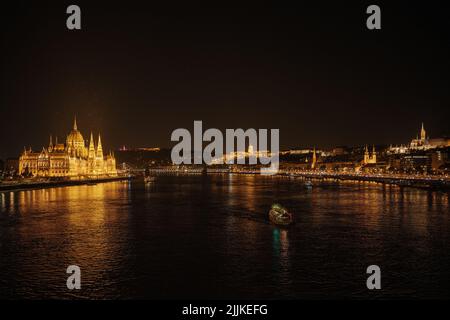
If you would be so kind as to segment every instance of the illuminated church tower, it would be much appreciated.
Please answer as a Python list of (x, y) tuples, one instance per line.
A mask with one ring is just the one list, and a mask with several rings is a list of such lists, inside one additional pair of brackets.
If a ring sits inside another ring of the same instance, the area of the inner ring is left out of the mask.
[(369, 153), (367, 145), (366, 144), (365, 149), (363, 161), (364, 165), (365, 164), (369, 163), (370, 159)]
[(372, 162), (370, 163), (376, 163), (377, 161), (376, 153), (374, 145), (373, 144), (372, 153), (371, 160)]
[(316, 167), (317, 158), (316, 153), (316, 148), (314, 147), (312, 159), (311, 165), (311, 169), (315, 169)]
[(427, 139), (426, 133), (423, 122), (422, 123), (420, 133), (421, 134), (417, 136), (417, 138), (412, 140), (410, 144), (410, 148), (413, 149), (425, 149), (429, 148), (428, 137)]
[(420, 140), (424, 142), (425, 142), (426, 138), (426, 130), (425, 132), (423, 121), (422, 123), (421, 131), (420, 136)]
[(372, 153), (370, 156), (369, 152), (368, 147), (366, 144), (365, 149), (363, 161), (363, 164), (376, 164), (377, 159), (376, 157), (376, 153), (374, 145), (373, 144)]

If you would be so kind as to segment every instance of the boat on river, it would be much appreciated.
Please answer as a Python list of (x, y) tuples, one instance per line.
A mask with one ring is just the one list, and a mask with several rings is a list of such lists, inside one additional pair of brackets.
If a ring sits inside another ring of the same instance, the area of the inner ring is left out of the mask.
[(269, 218), (271, 222), (277, 225), (286, 226), (291, 224), (295, 221), (294, 220), (292, 213), (288, 212), (288, 210), (280, 204), (277, 203), (272, 205), (271, 209), (269, 212)]

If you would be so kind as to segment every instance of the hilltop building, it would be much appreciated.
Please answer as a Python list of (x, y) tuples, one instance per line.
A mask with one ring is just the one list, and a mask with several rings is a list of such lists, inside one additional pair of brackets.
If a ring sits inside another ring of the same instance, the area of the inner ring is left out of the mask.
[(423, 122), (421, 128), (420, 133), (420, 137), (419, 139), (419, 134), (416, 138), (411, 141), (410, 146), (411, 149), (415, 149), (426, 148), (428, 145), (428, 137), (426, 136), (426, 132), (424, 128), (424, 126)]
[(429, 150), (429, 149), (450, 147), (450, 139), (446, 137), (434, 138), (429, 138), (426, 133), (423, 122), (420, 131), (416, 138), (412, 139), (409, 145), (393, 146), (391, 145), (387, 151), (391, 154), (405, 154), (416, 151)]

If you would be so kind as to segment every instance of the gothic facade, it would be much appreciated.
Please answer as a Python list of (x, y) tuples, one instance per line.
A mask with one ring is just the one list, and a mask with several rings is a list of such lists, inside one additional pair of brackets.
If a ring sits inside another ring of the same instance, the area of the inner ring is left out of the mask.
[(30, 149), (25, 149), (19, 159), (19, 172), (21, 175), (41, 177), (64, 177), (117, 176), (115, 156), (110, 152), (107, 156), (104, 156), (100, 134), (99, 134), (96, 146), (94, 142), (93, 134), (91, 133), (88, 148), (83, 136), (77, 127), (76, 118), (72, 130), (67, 137), (65, 143), (58, 143), (57, 138), (54, 145), (51, 136), (48, 147), (44, 147), (40, 152), (34, 152)]
[(424, 128), (424, 125), (423, 122), (421, 127), (420, 134), (420, 139), (418, 135), (417, 138), (412, 140), (410, 144), (410, 148), (413, 149), (426, 149), (429, 144), (428, 141), (429, 140), (427, 136), (426, 137), (426, 132)]

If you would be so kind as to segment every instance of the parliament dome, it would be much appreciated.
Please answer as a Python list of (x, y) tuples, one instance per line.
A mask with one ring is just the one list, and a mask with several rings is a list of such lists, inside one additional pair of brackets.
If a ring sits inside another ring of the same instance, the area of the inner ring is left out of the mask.
[(84, 147), (85, 145), (84, 139), (80, 131), (78, 131), (77, 126), (76, 120), (75, 118), (72, 131), (68, 134), (66, 141), (66, 145), (69, 146), (74, 146), (75, 148)]

